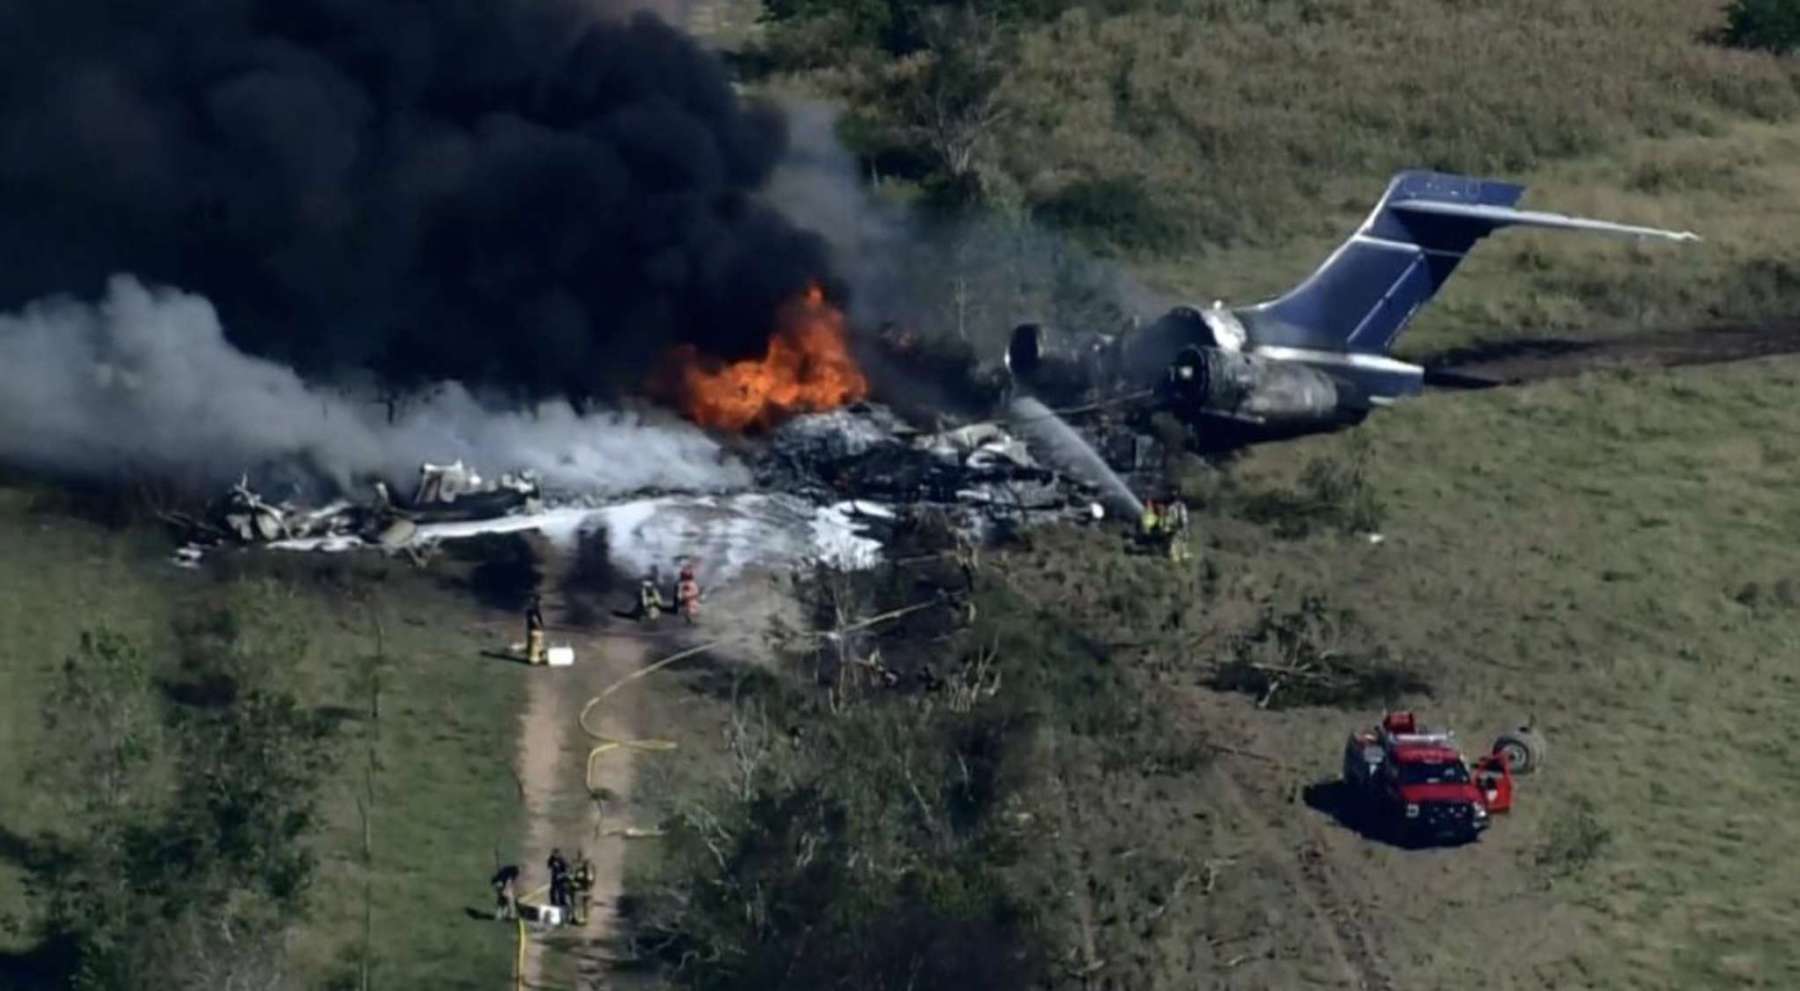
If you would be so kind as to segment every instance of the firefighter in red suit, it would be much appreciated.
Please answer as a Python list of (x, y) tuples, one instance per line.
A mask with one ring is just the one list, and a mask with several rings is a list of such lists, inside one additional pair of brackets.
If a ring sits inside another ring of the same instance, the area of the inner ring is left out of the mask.
[(693, 564), (685, 564), (680, 571), (676, 593), (677, 607), (684, 618), (691, 624), (695, 622), (697, 618), (700, 596), (700, 589), (695, 577)]

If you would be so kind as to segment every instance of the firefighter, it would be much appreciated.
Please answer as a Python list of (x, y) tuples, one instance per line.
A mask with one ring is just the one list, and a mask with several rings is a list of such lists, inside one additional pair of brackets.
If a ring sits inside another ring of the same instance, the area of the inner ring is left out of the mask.
[(567, 908), (569, 904), (569, 864), (557, 847), (553, 849), (547, 861), (547, 865), (550, 875), (550, 899), (551, 905), (562, 908)]
[(1164, 525), (1168, 553), (1171, 560), (1180, 562), (1188, 560), (1188, 526), (1189, 520), (1187, 507), (1182, 500), (1175, 498), (1170, 502)]
[(955, 536), (955, 558), (965, 580), (965, 588), (973, 592), (975, 584), (975, 575), (979, 568), (979, 555), (978, 550), (972, 539), (965, 533), (958, 531)]
[(1153, 501), (1146, 501), (1140, 521), (1140, 542), (1146, 545), (1153, 545), (1157, 538), (1162, 522), (1158, 509), (1157, 503)]
[(526, 652), (528, 664), (542, 664), (546, 662), (544, 648), (545, 633), (539, 595), (533, 594), (530, 600), (526, 614)]
[(676, 595), (677, 607), (688, 623), (692, 624), (696, 621), (701, 593), (691, 564), (685, 564), (680, 571)]
[(490, 882), (495, 891), (497, 902), (494, 917), (496, 921), (516, 919), (518, 914), (516, 885), (520, 872), (518, 866), (509, 864), (500, 868), (492, 878)]
[(576, 925), (585, 925), (589, 915), (592, 889), (597, 881), (595, 867), (584, 851), (578, 851), (577, 861), (572, 880), (576, 896), (573, 911), (573, 920)]
[(657, 619), (665, 605), (653, 578), (646, 577), (642, 582), (639, 595), (639, 611), (640, 619), (647, 621), (653, 621)]

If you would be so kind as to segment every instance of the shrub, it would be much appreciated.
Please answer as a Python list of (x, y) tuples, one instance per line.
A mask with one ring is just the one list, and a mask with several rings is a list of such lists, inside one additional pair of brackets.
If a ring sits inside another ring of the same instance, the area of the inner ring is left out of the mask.
[(1077, 180), (1038, 202), (1036, 212), (1057, 227), (1128, 250), (1150, 250), (1169, 246), (1178, 240), (1181, 233), (1166, 209), (1158, 205), (1141, 180), (1131, 176), (1113, 176), (1102, 178)]

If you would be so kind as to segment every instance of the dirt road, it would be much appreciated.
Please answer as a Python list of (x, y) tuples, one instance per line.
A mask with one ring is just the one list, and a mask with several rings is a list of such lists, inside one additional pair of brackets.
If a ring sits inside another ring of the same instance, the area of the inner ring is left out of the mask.
[(1428, 368), (1428, 382), (1453, 386), (1511, 385), (1607, 369), (1676, 367), (1688, 365), (1732, 362), (1800, 352), (1800, 320), (1760, 324), (1723, 326), (1698, 330), (1660, 331), (1592, 339), (1556, 338), (1521, 338), (1471, 346), (1425, 356), (1420, 362)]
[[(548, 856), (557, 848), (573, 864), (584, 850), (594, 864), (596, 876), (588, 925), (544, 932), (530, 930), (525, 956), (525, 986), (599, 988), (615, 987), (607, 964), (621, 956), (614, 924), (629, 844), (640, 841), (624, 835), (630, 823), (626, 801), (633, 791), (639, 759), (654, 759), (625, 748), (613, 749), (594, 759), (594, 794), (587, 789), (587, 759), (597, 743), (578, 722), (584, 706), (608, 688), (638, 671), (676, 641), (675, 631), (648, 632), (633, 624), (607, 623), (597, 619), (593, 601), (576, 601), (567, 578), (568, 556), (542, 543), (536, 547), (545, 572), (538, 585), (550, 645), (569, 645), (575, 652), (574, 666), (533, 671), (527, 706), (521, 716), (515, 765), (530, 825), (519, 852), (525, 891), (539, 893), (532, 901), (547, 902)], [(587, 725), (609, 739), (633, 740), (655, 734), (640, 696), (647, 688), (641, 681), (620, 691), (590, 712)], [(524, 639), (522, 618), (516, 627), (496, 629), (496, 642), (513, 643)]]

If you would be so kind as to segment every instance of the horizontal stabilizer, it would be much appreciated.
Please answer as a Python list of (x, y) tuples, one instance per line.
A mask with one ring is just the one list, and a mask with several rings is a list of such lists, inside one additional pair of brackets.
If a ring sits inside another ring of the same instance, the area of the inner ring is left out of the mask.
[(1653, 237), (1675, 241), (1700, 241), (1700, 237), (1695, 233), (1621, 224), (1548, 212), (1528, 211), (1493, 205), (1410, 199), (1390, 202), (1388, 207), (1401, 212), (1464, 218), (1475, 221), (1484, 221), (1496, 228), (1513, 225), (1585, 231), (1635, 238)]

